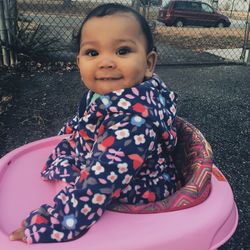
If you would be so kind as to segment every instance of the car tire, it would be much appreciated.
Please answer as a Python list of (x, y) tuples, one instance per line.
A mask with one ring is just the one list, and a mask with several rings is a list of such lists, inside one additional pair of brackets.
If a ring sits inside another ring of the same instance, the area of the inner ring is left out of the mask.
[(219, 21), (218, 23), (217, 21), (216, 27), (218, 28), (222, 28), (226, 27), (226, 25), (224, 21)]
[(176, 21), (175, 19), (174, 26), (177, 27), (184, 27), (185, 23), (183, 19), (177, 19)]

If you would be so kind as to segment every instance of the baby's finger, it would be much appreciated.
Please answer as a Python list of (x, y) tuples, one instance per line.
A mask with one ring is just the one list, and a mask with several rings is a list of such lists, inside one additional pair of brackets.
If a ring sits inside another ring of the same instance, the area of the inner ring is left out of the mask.
[[(21, 241), (24, 241), (25, 237), (24, 230), (24, 228), (20, 228), (11, 233), (11, 235), (9, 237), (10, 240), (15, 241), (19, 241), (17, 240)], [(26, 240), (25, 241), (26, 243)]]

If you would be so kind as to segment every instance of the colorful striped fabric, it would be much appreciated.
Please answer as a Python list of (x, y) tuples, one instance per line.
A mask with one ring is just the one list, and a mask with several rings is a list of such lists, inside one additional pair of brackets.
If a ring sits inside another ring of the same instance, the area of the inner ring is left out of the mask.
[(141, 205), (123, 204), (113, 203), (109, 205), (109, 210), (126, 213), (155, 213), (173, 211), (191, 207), (203, 202), (209, 195), (211, 188), (211, 177), (213, 161), (213, 154), (209, 144), (199, 130), (189, 123), (178, 116), (177, 121), (177, 133), (178, 141), (177, 146), (173, 154), (174, 161), (179, 173), (179, 189), (172, 195), (163, 200), (156, 202)]

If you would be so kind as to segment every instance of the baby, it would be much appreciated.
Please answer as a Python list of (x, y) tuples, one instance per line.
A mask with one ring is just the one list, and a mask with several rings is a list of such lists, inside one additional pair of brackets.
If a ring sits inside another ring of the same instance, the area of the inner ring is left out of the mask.
[(170, 91), (158, 76), (154, 72), (157, 58), (150, 29), (145, 19), (131, 8), (118, 4), (105, 4), (99, 6), (90, 12), (83, 22), (78, 36), (79, 48), (77, 63), (83, 83), (89, 90), (81, 100), (77, 115), (63, 127), (60, 133), (71, 135), (59, 143), (50, 156), (42, 171), (43, 179), (51, 181), (62, 181), (69, 184), (55, 196), (53, 206), (43, 205), (38, 209), (30, 213), (29, 217), (23, 221), (20, 228), (13, 232), (10, 236), (10, 240), (20, 240), (27, 243), (60, 242), (75, 239), (84, 234), (100, 218), (111, 203), (116, 202), (131, 204), (142, 204), (162, 200), (176, 191), (176, 170), (170, 154), (177, 142), (175, 122), (176, 110), (176, 95)]

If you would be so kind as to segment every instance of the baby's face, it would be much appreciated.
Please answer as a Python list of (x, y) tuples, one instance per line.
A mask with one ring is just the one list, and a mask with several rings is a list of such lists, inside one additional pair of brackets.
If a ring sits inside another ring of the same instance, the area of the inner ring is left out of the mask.
[(77, 57), (77, 63), (80, 71), (82, 82), (91, 90), (99, 94), (106, 94), (115, 90), (131, 87), (137, 83), (141, 83), (143, 79), (151, 77), (153, 73), (156, 61), (156, 53), (154, 52), (146, 53), (147, 48), (146, 39), (136, 18), (131, 13), (116, 13), (116, 14), (100, 17), (93, 17), (88, 20), (83, 27), (81, 37), (80, 51)]

